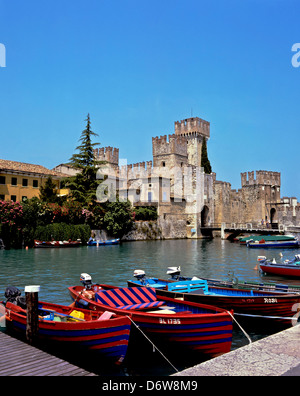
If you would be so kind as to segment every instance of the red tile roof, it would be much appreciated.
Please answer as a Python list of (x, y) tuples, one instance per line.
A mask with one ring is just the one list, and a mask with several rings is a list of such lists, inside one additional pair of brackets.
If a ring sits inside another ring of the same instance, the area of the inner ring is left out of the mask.
[(50, 176), (63, 177), (67, 177), (68, 175), (52, 170), (45, 168), (44, 166), (14, 161), (0, 159), (0, 172), (3, 171), (10, 171), (24, 173), (31, 173)]

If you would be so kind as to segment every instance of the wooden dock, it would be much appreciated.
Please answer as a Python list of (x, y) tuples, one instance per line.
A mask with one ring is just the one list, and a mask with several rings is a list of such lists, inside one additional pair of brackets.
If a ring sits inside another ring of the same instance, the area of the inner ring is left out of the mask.
[(2, 358), (0, 360), (0, 376), (98, 376), (95, 374), (87, 371), (70, 363), (52, 355), (0, 331), (0, 354)]

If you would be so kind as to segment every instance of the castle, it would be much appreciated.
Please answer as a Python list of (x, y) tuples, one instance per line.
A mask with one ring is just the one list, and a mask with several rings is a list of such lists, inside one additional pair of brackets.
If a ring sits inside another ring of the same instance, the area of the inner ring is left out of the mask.
[(158, 223), (164, 238), (198, 238), (202, 236), (205, 228), (223, 223), (246, 224), (269, 224), (277, 228), (279, 223), (288, 226), (297, 226), (300, 222), (300, 206), (295, 197), (289, 198), (280, 196), (281, 176), (279, 172), (265, 171), (256, 171), (241, 173), (241, 189), (233, 190), (230, 183), (216, 180), (216, 173), (205, 174), (201, 166), (201, 154), (203, 141), (210, 139), (210, 123), (198, 117), (191, 117), (174, 123), (175, 133), (152, 138), (152, 161), (145, 161), (133, 164), (119, 164), (119, 148), (105, 147), (94, 150), (95, 159), (106, 162), (102, 172), (109, 176), (104, 183), (109, 187), (113, 186), (119, 193), (120, 199), (129, 199), (134, 206), (156, 206), (158, 214)]

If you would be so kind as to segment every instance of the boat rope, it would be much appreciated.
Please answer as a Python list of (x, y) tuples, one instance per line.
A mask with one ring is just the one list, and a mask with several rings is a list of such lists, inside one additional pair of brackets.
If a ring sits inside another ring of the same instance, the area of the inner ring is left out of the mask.
[(250, 345), (252, 342), (252, 341), (250, 337), (246, 332), (241, 326), (238, 322), (234, 317), (230, 311), (227, 311), (232, 318), (239, 327), (246, 337), (248, 340)]
[(180, 372), (176, 368), (167, 358), (154, 344), (140, 328), (132, 319), (130, 316), (127, 316), (134, 325), (145, 337), (152, 345), (153, 346), (153, 350), (157, 350), (164, 358), (173, 368), (176, 372)]
[(292, 321), (298, 320), (298, 317), (296, 316), (292, 317), (288, 317), (272, 316), (266, 316), (260, 315), (248, 314), (238, 313), (234, 313), (234, 315), (245, 316), (251, 317), (255, 317), (267, 319), (273, 319), (290, 320), (294, 320)]

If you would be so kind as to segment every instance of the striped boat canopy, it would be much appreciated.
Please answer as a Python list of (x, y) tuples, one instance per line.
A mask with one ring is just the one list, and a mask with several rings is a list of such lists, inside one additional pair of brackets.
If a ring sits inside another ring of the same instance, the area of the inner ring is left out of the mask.
[(157, 301), (155, 288), (143, 287), (130, 287), (128, 288), (122, 288), (106, 290), (99, 290), (95, 295), (95, 301), (108, 306), (120, 309), (128, 310), (131, 309), (138, 309), (140, 310), (160, 306), (165, 303), (161, 301)]

